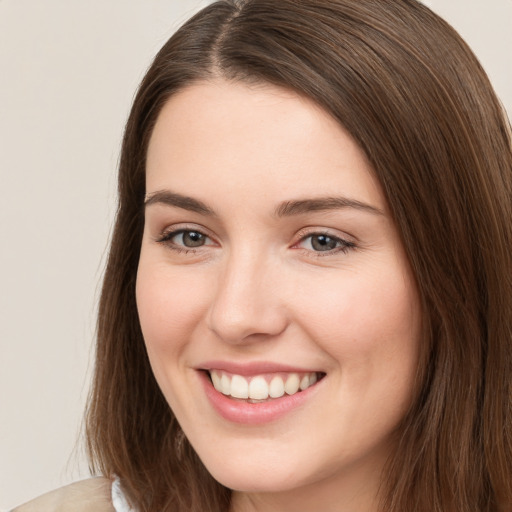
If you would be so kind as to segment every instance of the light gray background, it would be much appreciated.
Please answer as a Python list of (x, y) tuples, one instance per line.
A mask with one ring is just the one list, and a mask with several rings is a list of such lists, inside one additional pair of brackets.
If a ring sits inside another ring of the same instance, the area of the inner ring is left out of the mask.
[[(0, 0), (0, 457), (0, 509), (7, 509), (49, 489), (88, 475), (81, 451), (75, 449), (89, 380), (96, 304), (115, 203), (115, 174), (122, 130), (134, 92), (153, 55), (179, 25), (208, 0)], [(512, 113), (512, 0), (428, 0), (424, 1), (454, 25), (473, 48), (485, 66), (507, 110)]]

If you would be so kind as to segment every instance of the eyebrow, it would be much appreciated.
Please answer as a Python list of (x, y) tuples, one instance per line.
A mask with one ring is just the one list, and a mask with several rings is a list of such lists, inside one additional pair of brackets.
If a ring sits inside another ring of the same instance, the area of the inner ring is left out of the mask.
[[(378, 208), (366, 203), (356, 200), (344, 197), (321, 197), (315, 198), (285, 201), (279, 204), (275, 210), (274, 215), (278, 217), (286, 217), (303, 214), (313, 211), (325, 211), (352, 208), (373, 214), (380, 215), (384, 215), (384, 212)], [(216, 216), (216, 212), (200, 200), (167, 190), (161, 190), (147, 195), (145, 202), (145, 207), (155, 204), (162, 204), (183, 209), (189, 211), (208, 216)]]
[(356, 200), (344, 197), (322, 197), (320, 198), (305, 199), (299, 200), (285, 201), (278, 206), (275, 211), (275, 215), (279, 217), (284, 217), (302, 214), (313, 211), (325, 211), (349, 208), (352, 208), (370, 213), (380, 215), (385, 215), (382, 210), (369, 204)]
[(150, 194), (146, 198), (144, 203), (145, 207), (155, 204), (163, 204), (169, 206), (177, 207), (185, 210), (195, 212), (202, 215), (211, 216), (216, 216), (215, 212), (202, 201), (186, 196), (166, 190), (161, 190)]

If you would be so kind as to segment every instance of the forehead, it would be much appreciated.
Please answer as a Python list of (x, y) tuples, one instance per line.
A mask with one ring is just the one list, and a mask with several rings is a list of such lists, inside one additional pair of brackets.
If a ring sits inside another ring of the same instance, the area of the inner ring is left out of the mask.
[(220, 81), (193, 84), (174, 95), (164, 106), (158, 118), (149, 144), (147, 162), (147, 193), (168, 188), (177, 192), (190, 194), (191, 188), (205, 200), (222, 185), (224, 191), (253, 202), (267, 196), (276, 202), (287, 195), (294, 198), (302, 196), (340, 194), (355, 196), (359, 200), (370, 202), (381, 208), (385, 206), (380, 187), (365, 155), (345, 129), (331, 116), (311, 100), (286, 89), (267, 84), (251, 85)]

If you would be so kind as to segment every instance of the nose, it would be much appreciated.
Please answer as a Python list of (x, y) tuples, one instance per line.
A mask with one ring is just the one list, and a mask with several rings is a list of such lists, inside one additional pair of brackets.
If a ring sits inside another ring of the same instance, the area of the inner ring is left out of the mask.
[(235, 255), (226, 262), (223, 271), (219, 273), (213, 298), (207, 316), (207, 324), (217, 337), (230, 344), (249, 343), (255, 341), (269, 339), (282, 333), (286, 328), (288, 321), (286, 309), (282, 300), (279, 286), (278, 269), (276, 264), (253, 255)]

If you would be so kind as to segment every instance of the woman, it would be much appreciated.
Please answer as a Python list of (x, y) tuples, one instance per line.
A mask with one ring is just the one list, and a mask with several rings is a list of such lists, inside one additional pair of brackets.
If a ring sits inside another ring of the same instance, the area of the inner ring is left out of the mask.
[[(486, 76), (471, 52), (451, 28), (417, 1), (357, 0), (228, 0), (213, 3), (185, 24), (161, 50), (140, 86), (126, 129), (119, 174), (120, 202), (100, 306), (96, 371), (87, 417), (87, 439), (93, 469), (114, 482), (115, 509), (145, 511), (183, 510), (218, 511), (296, 510), (393, 511), (506, 511), (512, 502), (511, 332), (512, 160), (509, 124)], [(69, 490), (96, 500), (93, 510), (109, 509), (110, 480), (95, 480)]]

